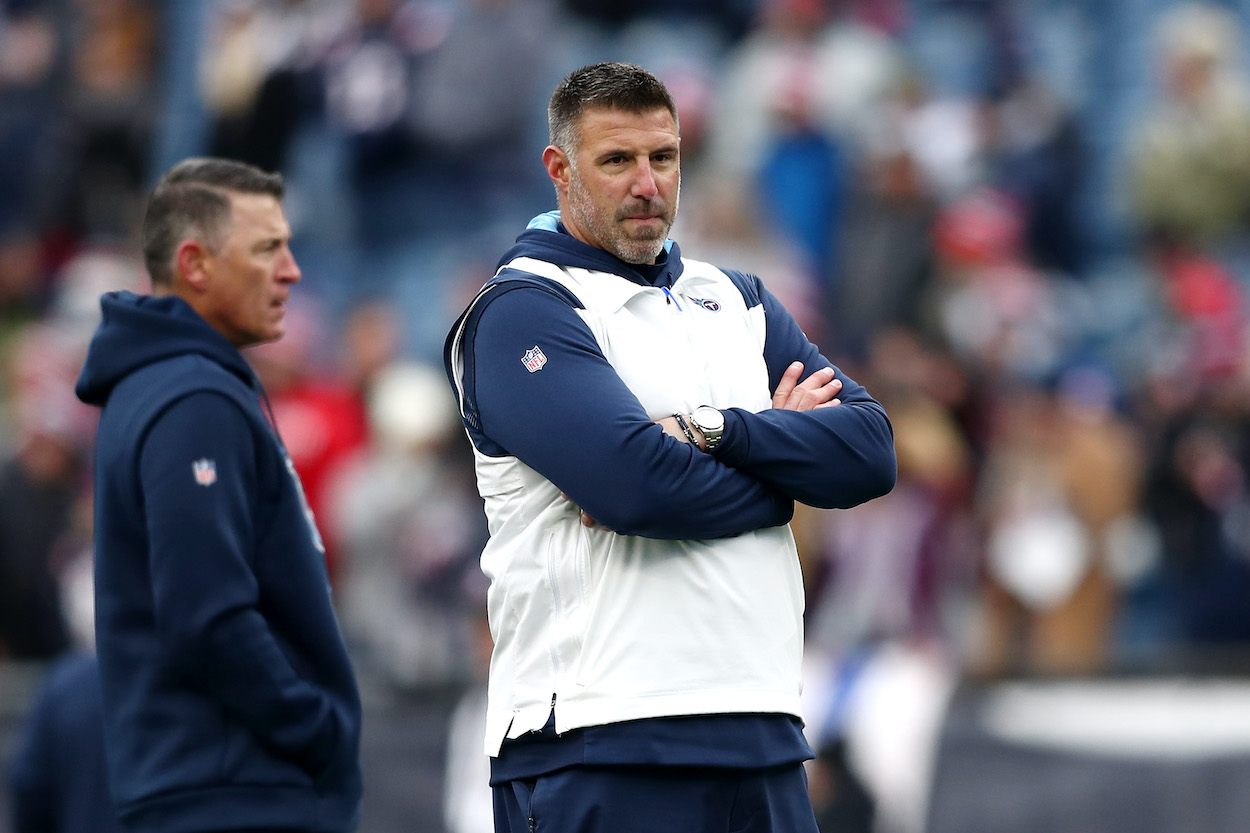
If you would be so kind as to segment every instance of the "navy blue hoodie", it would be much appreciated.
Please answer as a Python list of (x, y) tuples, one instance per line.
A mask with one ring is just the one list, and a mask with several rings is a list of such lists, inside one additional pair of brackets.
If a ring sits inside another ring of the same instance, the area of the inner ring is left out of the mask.
[(359, 818), (362, 788), (359, 758), (361, 700), (334, 613), (321, 542), (289, 457), (267, 415), (261, 385), (239, 352), (179, 297), (144, 297), (121, 291), (102, 297), (103, 317), (76, 388), (80, 400), (102, 407), (96, 446), (95, 497), (96, 621), (110, 786), (122, 820), (129, 830), (171, 832), (280, 827), (331, 832), (354, 830)]

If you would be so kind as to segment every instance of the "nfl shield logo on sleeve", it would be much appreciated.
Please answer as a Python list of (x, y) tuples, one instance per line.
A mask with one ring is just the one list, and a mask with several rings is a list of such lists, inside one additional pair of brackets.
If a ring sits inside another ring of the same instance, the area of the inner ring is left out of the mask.
[(217, 478), (215, 466), (215, 462), (211, 459), (203, 458), (193, 462), (193, 470), (195, 481), (199, 485), (206, 487), (210, 486), (215, 483)]
[(541, 370), (547, 362), (547, 357), (537, 345), (523, 353), (522, 361), (527, 370), (531, 373)]

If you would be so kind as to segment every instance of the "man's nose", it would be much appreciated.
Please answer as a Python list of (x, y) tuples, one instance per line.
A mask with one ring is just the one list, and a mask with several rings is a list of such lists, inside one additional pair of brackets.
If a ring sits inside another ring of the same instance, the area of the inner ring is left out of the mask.
[(644, 160), (639, 163), (636, 173), (631, 194), (635, 197), (650, 200), (658, 194), (658, 188), (653, 171), (648, 160)]
[(277, 272), (277, 276), (279, 280), (290, 283), (297, 283), (302, 277), (302, 272), (292, 252), (288, 249), (285, 253), (285, 256), (280, 264)]

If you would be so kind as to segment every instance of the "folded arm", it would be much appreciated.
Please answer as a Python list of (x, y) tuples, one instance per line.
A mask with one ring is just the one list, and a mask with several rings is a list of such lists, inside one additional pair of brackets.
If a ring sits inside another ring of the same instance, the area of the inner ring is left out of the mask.
[[(597, 522), (617, 532), (655, 538), (694, 539), (724, 537), (788, 522), (793, 512), (793, 502), (745, 471), (733, 469), (666, 433), (648, 414), (603, 355), (592, 333), (566, 300), (542, 289), (529, 286), (496, 290), (489, 302), (480, 302), (467, 322), (464, 350), (469, 353), (462, 393), (475, 416), (469, 434), (480, 450), (495, 457), (511, 453), (547, 478)], [(540, 369), (528, 370), (522, 356), (537, 346), (546, 360)]]
[[(881, 405), (860, 385), (840, 371), (811, 344), (787, 310), (756, 279), (755, 284), (765, 311), (767, 326), (765, 356), (772, 390), (786, 394), (783, 402), (774, 397), (774, 408), (757, 413), (735, 408), (724, 410), (726, 421), (724, 436), (713, 454), (719, 461), (749, 474), (799, 502), (822, 508), (846, 508), (885, 494), (893, 488), (897, 473), (892, 427)], [(786, 373), (796, 361), (801, 363), (811, 407), (798, 408), (796, 397), (805, 385), (787, 387)], [(833, 373), (828, 387), (822, 380)], [(830, 407), (836, 394), (837, 407)]]

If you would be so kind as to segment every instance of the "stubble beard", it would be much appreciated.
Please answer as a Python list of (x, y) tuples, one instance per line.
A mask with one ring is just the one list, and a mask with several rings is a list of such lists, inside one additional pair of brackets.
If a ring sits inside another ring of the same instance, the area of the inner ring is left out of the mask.
[[(652, 264), (663, 250), (675, 218), (677, 197), (671, 210), (666, 210), (663, 202), (658, 200), (649, 202), (646, 206), (635, 206), (631, 209), (619, 207), (611, 219), (605, 218), (596, 211), (593, 200), (577, 175), (570, 178), (568, 198), (569, 210), (576, 225), (589, 231), (602, 248), (625, 262), (633, 264)], [(643, 228), (634, 236), (629, 233), (625, 224), (627, 217), (638, 210), (658, 207), (662, 215), (660, 226)]]

